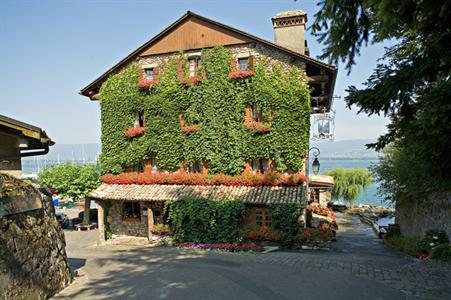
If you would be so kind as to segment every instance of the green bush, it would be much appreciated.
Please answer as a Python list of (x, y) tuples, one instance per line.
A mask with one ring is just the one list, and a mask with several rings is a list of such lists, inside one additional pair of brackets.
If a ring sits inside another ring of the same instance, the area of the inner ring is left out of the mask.
[(434, 259), (441, 260), (447, 262), (451, 262), (451, 246), (448, 244), (442, 244), (438, 246), (432, 251), (431, 256)]
[(434, 230), (430, 230), (426, 231), (425, 236), (423, 239), (418, 242), (418, 247), (420, 252), (425, 252), (431, 254), (436, 247), (443, 244), (448, 244), (449, 240), (445, 231), (432, 229)]
[(236, 242), (239, 236), (239, 225), (245, 213), (245, 207), (244, 202), (223, 200), (219, 201), (213, 201), (209, 199), (197, 199), (188, 197), (184, 197), (177, 201), (171, 202), (167, 202), (165, 209), (168, 213), (168, 222), (171, 228), (176, 243), (188, 242), (203, 243), (229, 243)]
[(411, 256), (416, 256), (417, 252), (421, 252), (420, 250), (419, 243), (418, 239), (411, 237), (400, 235), (392, 235), (387, 237), (387, 239), (392, 246), (399, 251), (407, 254)]
[(283, 238), (282, 241), (285, 246), (289, 246), (294, 244), (299, 228), (299, 224), (298, 220), (302, 209), (302, 205), (292, 203), (294, 204), (271, 204), (269, 207), (269, 214), (271, 222), (271, 228), (276, 231), (281, 233)]

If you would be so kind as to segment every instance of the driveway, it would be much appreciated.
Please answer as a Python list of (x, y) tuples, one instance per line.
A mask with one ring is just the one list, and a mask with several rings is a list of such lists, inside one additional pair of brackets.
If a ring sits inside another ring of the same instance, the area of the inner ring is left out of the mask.
[(77, 270), (79, 275), (71, 285), (53, 299), (451, 299), (451, 278), (450, 269), (443, 265), (399, 256), (387, 248), (369, 232), (370, 229), (352, 217), (342, 216), (338, 219), (341, 225), (338, 240), (331, 251), (276, 252), (264, 254), (233, 253), (171, 248), (170, 247), (94, 246), (98, 232), (66, 232), (67, 250), (73, 268)]

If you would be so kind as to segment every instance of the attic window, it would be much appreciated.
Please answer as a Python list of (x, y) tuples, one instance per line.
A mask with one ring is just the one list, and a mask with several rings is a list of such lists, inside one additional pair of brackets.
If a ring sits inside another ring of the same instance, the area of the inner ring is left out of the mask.
[(152, 172), (157, 172), (158, 170), (158, 166), (157, 159), (154, 157), (152, 157), (151, 160), (151, 164)]
[(145, 120), (144, 116), (144, 112), (140, 111), (135, 113), (135, 118), (134, 127), (144, 127)]
[(238, 58), (238, 62), (239, 70), (241, 71), (245, 71), (249, 70), (249, 58), (247, 57), (243, 58)]
[(145, 75), (147, 80), (154, 80), (154, 68), (145, 68), (144, 71)]
[(144, 162), (141, 161), (141, 162), (135, 164), (131, 167), (132, 171), (132, 172), (139, 173), (143, 173), (145, 169), (145, 165)]

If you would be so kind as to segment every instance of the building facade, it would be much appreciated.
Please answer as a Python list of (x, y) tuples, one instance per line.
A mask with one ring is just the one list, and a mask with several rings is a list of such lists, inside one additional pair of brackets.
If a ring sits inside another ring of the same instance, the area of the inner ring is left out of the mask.
[(242, 201), (248, 206), (247, 215), (242, 224), (269, 225), (268, 205), (280, 203), (305, 203), (304, 174), (305, 153), (308, 149), (310, 114), (330, 110), (337, 69), (310, 57), (304, 35), (307, 16), (302, 10), (278, 14), (272, 19), (276, 44), (190, 12), (189, 12), (84, 88), (80, 93), (94, 101), (100, 101), (102, 113), (102, 151), (101, 160), (103, 173), (101, 186), (90, 195), (99, 203), (99, 227), (103, 229), (104, 213), (106, 208), (109, 231), (116, 234), (147, 236), (153, 225), (164, 221), (163, 206), (165, 201), (174, 201), (184, 196), (214, 199), (229, 199)]

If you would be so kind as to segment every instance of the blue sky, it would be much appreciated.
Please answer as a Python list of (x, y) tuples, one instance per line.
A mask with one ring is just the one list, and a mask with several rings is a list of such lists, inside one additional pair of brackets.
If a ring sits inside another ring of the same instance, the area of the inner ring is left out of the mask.
[[(317, 1), (267, 0), (187, 1), (54, 1), (7, 1), (0, 2), (0, 113), (42, 127), (58, 143), (100, 143), (100, 120), (99, 105), (78, 94), (79, 90), (138, 47), (158, 33), (189, 10), (271, 41), (273, 40), (272, 16), (281, 11), (301, 9), (307, 12), (310, 25), (317, 8)], [(357, 109), (346, 109), (343, 101), (346, 87), (350, 85), (359, 86), (371, 73), (383, 51), (383, 45), (373, 45), (363, 50), (349, 77), (341, 64), (334, 94), (342, 97), (333, 103), (337, 113), (335, 135), (337, 140), (360, 139), (373, 139), (385, 131), (386, 118), (356, 115)], [(321, 45), (308, 33), (307, 37), (312, 57), (321, 54)]]

